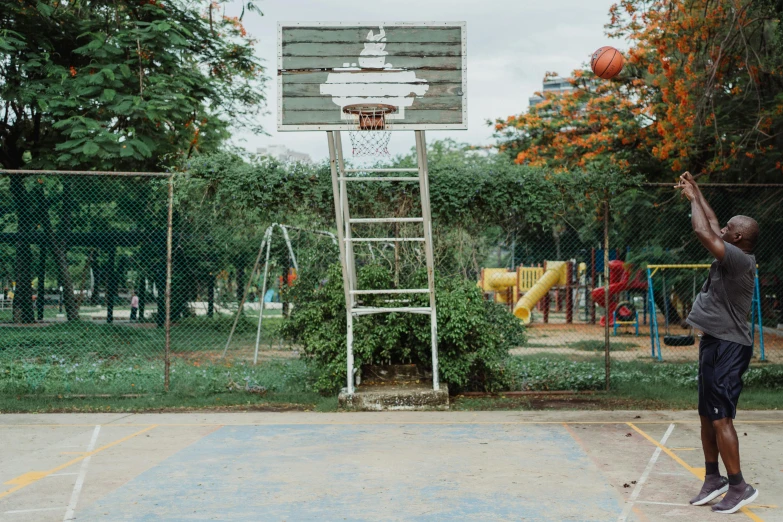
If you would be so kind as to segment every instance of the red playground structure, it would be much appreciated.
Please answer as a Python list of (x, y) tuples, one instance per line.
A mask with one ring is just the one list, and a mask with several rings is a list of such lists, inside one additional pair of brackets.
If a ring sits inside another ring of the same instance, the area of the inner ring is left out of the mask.
[[(614, 260), (609, 262), (609, 303), (607, 308), (605, 297), (605, 287), (600, 287), (596, 288), (591, 292), (591, 296), (594, 303), (604, 308), (606, 312), (604, 316), (600, 318), (600, 324), (604, 326), (608, 314), (611, 326), (613, 323), (612, 318), (619, 301), (618, 297), (621, 292), (629, 290), (643, 290), (647, 288), (646, 281), (642, 278), (643, 274), (641, 269), (631, 282), (630, 277), (630, 270), (627, 269), (624, 262), (620, 260)], [(624, 313), (621, 315), (629, 315), (630, 311)]]

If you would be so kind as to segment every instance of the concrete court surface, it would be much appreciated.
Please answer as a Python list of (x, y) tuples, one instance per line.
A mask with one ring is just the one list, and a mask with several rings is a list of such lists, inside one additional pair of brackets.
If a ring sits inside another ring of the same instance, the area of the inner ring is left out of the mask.
[[(0, 415), (0, 521), (121, 520), (148, 521), (169, 520), (328, 521), (543, 520), (724, 521), (728, 515), (712, 514), (709, 507), (691, 507), (687, 500), (699, 489), (703, 463), (695, 412), (506, 411), (502, 412), (284, 413), (79, 414)], [(729, 520), (783, 521), (783, 412), (745, 411), (737, 419), (745, 477), (761, 490), (756, 503)]]

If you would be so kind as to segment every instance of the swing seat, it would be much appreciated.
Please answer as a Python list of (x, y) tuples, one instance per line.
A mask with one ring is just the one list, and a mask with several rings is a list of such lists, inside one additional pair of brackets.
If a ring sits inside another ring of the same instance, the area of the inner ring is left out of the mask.
[(695, 344), (695, 339), (693, 335), (665, 335), (663, 339), (665, 345), (670, 346), (690, 346)]

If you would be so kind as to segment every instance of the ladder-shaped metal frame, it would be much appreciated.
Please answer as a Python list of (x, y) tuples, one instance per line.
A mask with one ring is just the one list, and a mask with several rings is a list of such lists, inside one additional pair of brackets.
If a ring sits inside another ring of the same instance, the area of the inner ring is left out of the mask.
[[(340, 131), (327, 131), (329, 146), (333, 193), (337, 227), (337, 234), (344, 282), (347, 323), (347, 393), (354, 394), (353, 322), (355, 317), (362, 315), (397, 312), (424, 314), (429, 315), (431, 320), (431, 337), (433, 389), (439, 390), (437, 340), (437, 323), (434, 281), (434, 263), (426, 147), (424, 131), (415, 131), (418, 168), (390, 168), (346, 169), (345, 165)], [(359, 242), (395, 242), (400, 241), (415, 241), (424, 243), (428, 283), (428, 289), (361, 290), (357, 288), (356, 266), (353, 244)], [(351, 218), (347, 190), (347, 183), (380, 182), (418, 183), (420, 187), (421, 217), (405, 218)], [(422, 223), (423, 238), (353, 238), (352, 225), (363, 223), (396, 223), (415, 222)], [(357, 296), (373, 294), (425, 294), (429, 295), (429, 307), (366, 307), (357, 305)], [(414, 173), (418, 176), (349, 176), (358, 173)]]

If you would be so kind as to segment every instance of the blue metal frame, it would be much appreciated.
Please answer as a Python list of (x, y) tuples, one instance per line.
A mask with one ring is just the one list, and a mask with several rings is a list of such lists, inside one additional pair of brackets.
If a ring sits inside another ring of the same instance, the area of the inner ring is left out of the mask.
[(761, 304), (760, 287), (758, 275), (758, 269), (756, 269), (753, 298), (751, 308), (751, 342), (753, 346), (755, 343), (755, 330), (757, 323), (759, 328), (760, 361), (765, 361), (765, 350), (763, 332), (763, 322), (761, 312)]
[[(755, 345), (755, 329), (757, 324), (759, 328), (760, 361), (766, 361), (763, 333), (763, 324), (761, 312), (761, 304), (760, 287), (758, 275), (758, 269), (756, 269), (753, 298), (751, 308), (751, 344)], [(656, 358), (655, 348), (657, 343), (658, 352), (657, 359), (662, 362), (661, 345), (657, 317), (657, 312), (655, 303), (651, 269), (647, 268), (648, 296), (650, 319), (651, 357)]]
[(655, 306), (654, 294), (651, 269), (647, 268), (648, 292), (648, 296), (650, 320), (651, 357), (656, 358), (655, 348), (657, 343), (658, 352), (657, 359), (662, 362), (661, 346), (658, 328), (656, 304)]

